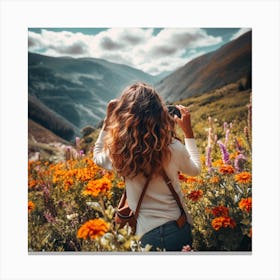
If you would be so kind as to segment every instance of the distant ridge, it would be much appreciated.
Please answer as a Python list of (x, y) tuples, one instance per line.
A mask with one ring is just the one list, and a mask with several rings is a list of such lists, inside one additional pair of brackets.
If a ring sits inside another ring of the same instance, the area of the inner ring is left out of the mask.
[(165, 100), (171, 102), (184, 99), (196, 95), (200, 95), (209, 91), (220, 88), (226, 85), (237, 81), (243, 78), (250, 79), (251, 73), (252, 56), (251, 52), (252, 36), (252, 32), (249, 31), (236, 39), (224, 45), (215, 51), (201, 56), (191, 61), (162, 80), (155, 87)]
[(140, 70), (121, 64), (112, 63), (102, 59), (90, 58), (82, 58), (76, 59), (69, 57), (53, 57), (41, 55), (33, 53), (28, 53), (28, 91), (29, 103), (28, 114), (29, 118), (63, 138), (67, 140), (72, 140), (74, 136), (79, 136), (81, 128), (89, 125), (96, 126), (104, 118), (108, 101), (117, 97), (126, 86), (137, 81), (143, 81), (152, 84), (158, 79)]

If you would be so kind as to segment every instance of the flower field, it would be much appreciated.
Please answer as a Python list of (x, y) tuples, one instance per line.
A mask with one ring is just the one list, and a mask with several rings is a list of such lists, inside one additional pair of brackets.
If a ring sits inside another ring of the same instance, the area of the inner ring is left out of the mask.
[[(64, 160), (53, 162), (42, 160), (28, 161), (28, 246), (29, 252), (43, 251), (48, 252), (76, 251), (105, 252), (141, 251), (137, 236), (132, 235), (129, 227), (120, 229), (114, 224), (113, 219), (115, 208), (124, 189), (124, 181), (114, 173), (107, 171), (95, 165), (92, 160), (92, 151), (86, 154), (80, 153), (79, 146), (66, 149)], [(251, 251), (252, 229), (252, 171), (251, 138), (251, 106), (248, 106), (248, 120), (242, 122), (221, 123), (210, 117), (205, 124), (205, 138), (198, 140), (199, 148), (201, 152), (202, 172), (198, 177), (191, 177), (181, 173), (178, 175), (185, 198), (187, 207), (193, 219), (193, 251)], [(144, 250), (149, 251), (149, 245)]]

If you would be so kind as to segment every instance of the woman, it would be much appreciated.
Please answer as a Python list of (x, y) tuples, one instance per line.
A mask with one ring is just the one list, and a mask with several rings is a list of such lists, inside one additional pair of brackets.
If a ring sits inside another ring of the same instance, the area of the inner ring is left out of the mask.
[[(125, 178), (127, 198), (130, 207), (134, 212), (148, 176), (152, 173), (138, 216), (136, 233), (140, 238), (143, 247), (148, 244), (152, 246), (151, 250), (181, 251), (184, 245), (191, 245), (192, 240), (190, 223), (190, 216), (183, 227), (179, 228), (175, 222), (181, 214), (177, 203), (161, 174), (163, 167), (183, 205), (183, 195), (181, 191), (178, 176), (178, 171), (193, 176), (200, 174), (200, 160), (191, 125), (191, 119), (189, 111), (181, 105), (177, 105), (182, 117), (173, 117), (169, 114), (166, 106), (154, 88), (144, 83), (135, 83), (124, 90), (119, 100), (112, 100), (107, 107), (107, 116), (94, 148), (94, 160), (96, 164), (110, 170), (113, 169)], [(185, 138), (185, 146), (175, 137), (175, 126), (176, 122), (183, 131)]]

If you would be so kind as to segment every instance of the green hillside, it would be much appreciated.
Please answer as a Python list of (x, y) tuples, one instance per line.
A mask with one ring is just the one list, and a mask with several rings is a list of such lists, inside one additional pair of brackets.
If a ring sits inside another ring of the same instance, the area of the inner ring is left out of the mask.
[[(251, 89), (245, 90), (240, 90), (240, 82), (231, 84), (224, 87), (196, 97), (191, 97), (174, 103), (177, 104), (181, 104), (189, 108), (191, 113), (193, 129), (199, 145), (201, 140), (202, 142), (207, 137), (208, 127), (208, 119), (210, 116), (217, 125), (221, 127), (224, 122), (231, 123), (231, 122), (236, 126), (246, 126), (248, 110), (246, 105), (250, 103), (251, 93)], [(222, 131), (218, 131), (216, 136), (221, 137)]]

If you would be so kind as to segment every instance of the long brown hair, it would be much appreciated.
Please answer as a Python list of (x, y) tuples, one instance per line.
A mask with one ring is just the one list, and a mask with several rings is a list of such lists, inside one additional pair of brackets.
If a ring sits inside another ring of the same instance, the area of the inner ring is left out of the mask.
[(152, 172), (157, 174), (162, 164), (169, 160), (170, 154), (169, 145), (175, 136), (175, 122), (169, 114), (166, 106), (154, 88), (144, 83), (138, 82), (126, 88), (123, 92), (111, 114), (107, 118), (106, 124), (105, 149), (109, 149), (109, 153), (114, 169), (122, 176), (134, 177), (140, 173), (142, 173), (146, 176)]

